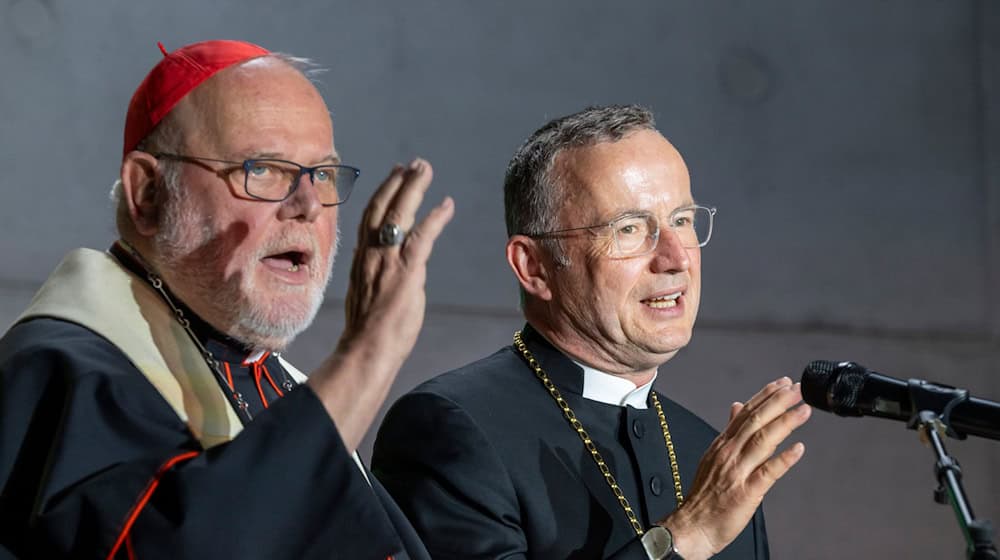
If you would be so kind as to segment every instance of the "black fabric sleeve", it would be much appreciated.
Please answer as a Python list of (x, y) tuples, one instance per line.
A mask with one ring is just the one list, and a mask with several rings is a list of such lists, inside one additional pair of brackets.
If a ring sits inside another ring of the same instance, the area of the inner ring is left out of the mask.
[[(420, 535), (434, 560), (454, 560), (487, 559), (520, 560), (539, 557), (539, 551), (531, 551), (524, 531), (517, 494), (508, 472), (489, 439), (471, 416), (458, 405), (445, 397), (429, 393), (409, 393), (395, 403), (386, 416), (379, 430), (372, 457), (372, 470), (403, 510)], [(639, 536), (609, 556), (606, 560), (649, 560)]]
[(649, 560), (649, 556), (646, 551), (643, 545), (640, 537), (637, 537), (629, 541), (627, 545), (606, 558), (606, 560)]
[[(190, 456), (162, 474), (155, 492), (134, 519), (127, 543), (137, 558), (350, 558), (382, 560), (400, 548), (393, 528), (316, 395), (305, 385), (292, 391), (254, 419), (234, 441), (203, 451), (185, 425), (139, 371), (110, 343), (80, 326), (49, 319), (38, 319), (15, 326), (0, 342), (0, 471), (0, 542), (20, 558), (106, 558), (142, 495), (163, 465), (179, 455)], [(118, 557), (127, 557), (124, 545)]]
[(509, 476), (487, 437), (467, 413), (450, 400), (429, 393), (411, 393), (397, 401), (384, 419), (373, 450), (372, 470), (400, 506), (420, 535), (434, 560), (507, 559), (527, 559), (527, 541), (522, 531), (517, 497)]
[(763, 509), (763, 504), (757, 508), (752, 520), (755, 552), (757, 560), (769, 560), (770, 556)]

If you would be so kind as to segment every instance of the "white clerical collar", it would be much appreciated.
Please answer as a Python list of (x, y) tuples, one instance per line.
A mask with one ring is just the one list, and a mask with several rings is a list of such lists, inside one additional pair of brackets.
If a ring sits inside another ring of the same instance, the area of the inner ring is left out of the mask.
[(647, 408), (647, 399), (658, 372), (654, 374), (653, 379), (638, 387), (627, 379), (600, 371), (574, 360), (574, 362), (583, 369), (584, 379), (582, 397), (599, 402), (623, 407), (628, 406), (641, 409)]

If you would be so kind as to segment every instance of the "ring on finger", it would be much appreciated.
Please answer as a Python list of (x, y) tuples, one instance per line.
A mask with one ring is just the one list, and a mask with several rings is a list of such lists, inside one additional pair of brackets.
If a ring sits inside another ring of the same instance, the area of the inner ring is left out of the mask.
[(398, 246), (404, 241), (406, 234), (399, 225), (391, 222), (385, 222), (380, 228), (378, 238), (380, 246)]

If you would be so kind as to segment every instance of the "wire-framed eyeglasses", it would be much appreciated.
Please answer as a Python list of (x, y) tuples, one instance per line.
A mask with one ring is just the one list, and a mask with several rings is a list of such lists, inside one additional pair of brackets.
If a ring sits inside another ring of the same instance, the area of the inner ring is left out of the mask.
[(260, 158), (237, 161), (160, 152), (151, 154), (157, 158), (192, 163), (210, 162), (227, 164), (231, 167), (215, 170), (223, 179), (243, 184), (244, 190), (249, 197), (259, 200), (271, 202), (280, 202), (292, 195), (298, 187), (302, 176), (307, 175), (315, 189), (320, 203), (326, 207), (339, 205), (347, 200), (360, 173), (359, 169), (351, 166), (338, 164), (326, 164), (309, 167), (287, 160), (267, 158)]
[[(596, 234), (609, 230), (613, 241), (609, 246), (609, 255), (613, 257), (629, 257), (640, 256), (651, 253), (657, 245), (661, 231), (658, 218), (652, 213), (633, 213), (621, 216), (602, 224), (562, 229), (527, 235), (534, 238), (553, 237), (577, 231), (588, 230)], [(675, 209), (668, 217), (669, 228), (678, 238), (685, 248), (704, 247), (710, 242), (717, 208), (697, 205), (691, 205)]]

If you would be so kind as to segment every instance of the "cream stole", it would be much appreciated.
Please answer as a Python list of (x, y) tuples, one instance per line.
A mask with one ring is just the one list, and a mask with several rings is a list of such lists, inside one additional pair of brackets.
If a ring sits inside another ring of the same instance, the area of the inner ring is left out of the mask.
[[(230, 440), (240, 432), (243, 426), (196, 346), (160, 296), (146, 281), (131, 274), (110, 253), (78, 248), (67, 255), (34, 297), (27, 310), (18, 318), (18, 322), (37, 317), (48, 317), (76, 323), (97, 333), (118, 347), (159, 392), (206, 449)], [(282, 365), (299, 384), (307, 378), (279, 356)]]

